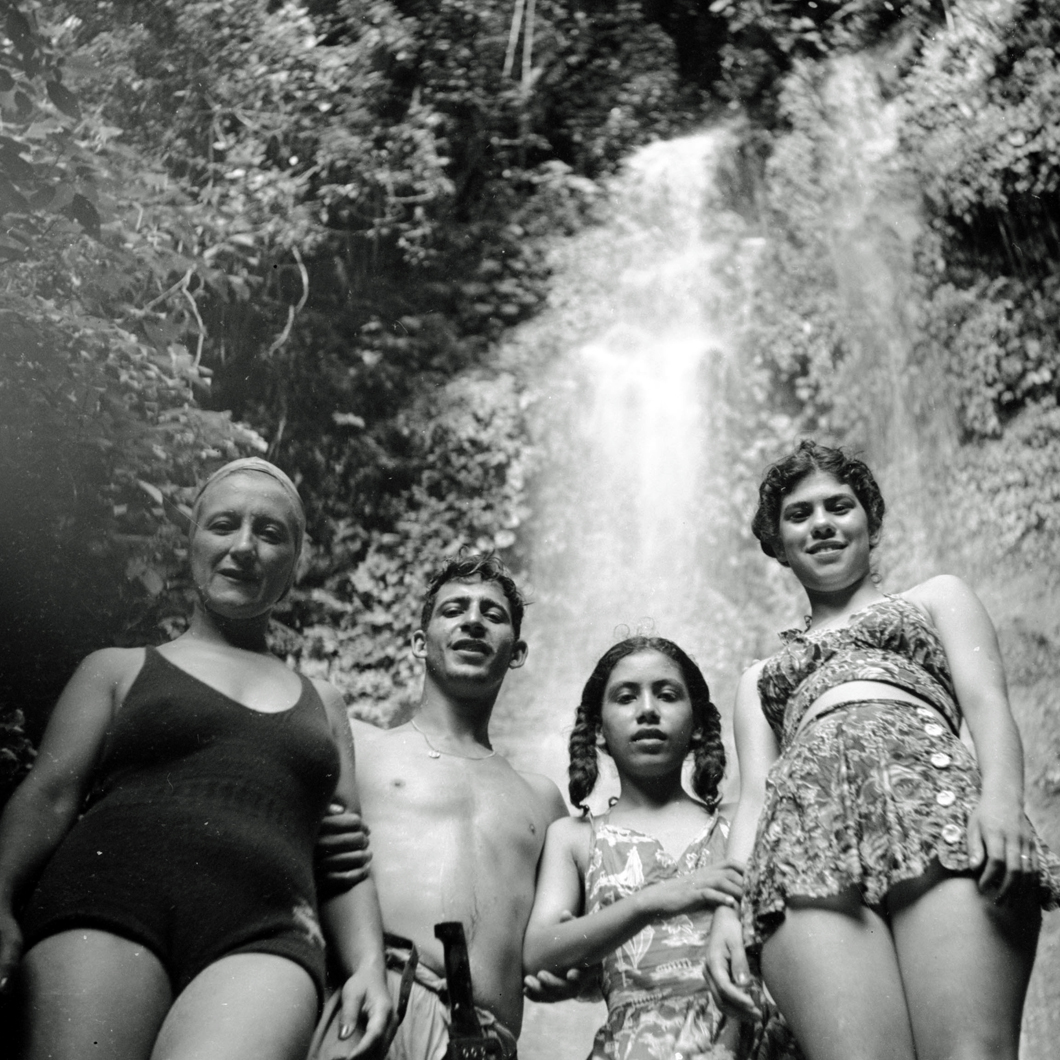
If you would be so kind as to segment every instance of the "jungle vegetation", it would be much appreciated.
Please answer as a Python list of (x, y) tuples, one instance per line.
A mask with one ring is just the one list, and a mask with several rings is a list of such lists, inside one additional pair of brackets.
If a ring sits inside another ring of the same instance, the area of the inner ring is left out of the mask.
[(534, 466), (522, 399), (535, 364), (498, 363), (495, 350), (512, 327), (538, 313), (549, 293), (548, 242), (595, 222), (611, 175), (635, 146), (716, 120), (736, 123), (741, 143), (732, 207), (772, 234), (744, 344), (761, 389), (755, 429), (766, 443), (813, 430), (864, 443), (864, 410), (851, 395), (852, 354), (821, 234), (832, 201), (823, 160), (831, 133), (824, 84), (834, 63), (853, 53), (873, 57), (882, 97), (901, 105), (902, 178), (919, 189), (923, 222), (915, 242), (916, 369), (947, 392), (971, 527), (1006, 555), (1055, 551), (1060, 512), (1060, 320), (1060, 0), (817, 0), (288, 0), (0, 0), (0, 484), (3, 550), (0, 559), (0, 779), (9, 784), (29, 759), (22, 718), (32, 738), (75, 661), (96, 646), (162, 640), (180, 627), (186, 593), (180, 536), (165, 510), (189, 502), (195, 481), (225, 458), (263, 452), (293, 473), (308, 503), (310, 543), (301, 579), (276, 623), (276, 647), (337, 683), (362, 715), (384, 722), (407, 707), (413, 675), (404, 651), (425, 566), (462, 545), (495, 548), (520, 567)]

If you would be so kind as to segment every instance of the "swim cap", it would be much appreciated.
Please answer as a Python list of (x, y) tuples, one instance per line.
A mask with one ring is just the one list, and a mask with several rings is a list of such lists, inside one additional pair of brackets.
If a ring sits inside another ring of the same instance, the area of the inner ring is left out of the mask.
[(198, 520), (198, 511), (201, 500), (207, 490), (218, 481), (233, 474), (244, 473), (259, 473), (269, 476), (280, 484), (291, 501), (295, 512), (297, 529), (296, 543), (296, 552), (301, 550), (306, 528), (306, 516), (304, 506), (297, 489), (290, 477), (277, 466), (259, 457), (247, 457), (235, 460), (224, 465), (212, 474), (199, 489), (192, 506), (192, 518), (191, 529), (194, 530)]

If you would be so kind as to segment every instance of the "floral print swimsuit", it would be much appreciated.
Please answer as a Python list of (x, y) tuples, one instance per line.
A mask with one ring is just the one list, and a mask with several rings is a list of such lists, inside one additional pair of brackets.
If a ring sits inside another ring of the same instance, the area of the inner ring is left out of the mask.
[[(784, 648), (764, 664), (758, 683), (762, 709), (780, 743), (780, 756), (766, 778), (766, 798), (746, 876), (742, 913), (745, 943), (752, 958), (783, 918), (787, 895), (827, 897), (856, 886), (867, 905), (879, 905), (896, 882), (921, 876), (935, 859), (954, 874), (973, 871), (966, 849), (966, 821), (980, 799), (980, 777), (973, 755), (958, 736), (961, 718), (945, 653), (934, 627), (916, 605), (901, 597), (889, 597), (854, 614), (847, 626), (816, 631), (784, 631)], [(828, 689), (856, 679), (892, 683), (924, 700), (924, 705), (884, 698), (835, 704), (799, 727), (810, 705)], [(1060, 861), (1039, 843), (1042, 907), (1054, 907), (1060, 897)]]
[[(731, 1020), (720, 1013), (709, 994), (704, 976), (705, 947), (713, 915), (709, 909), (657, 919), (602, 960), (602, 989), (608, 1008), (608, 1019), (597, 1034), (590, 1060), (763, 1060), (778, 1060), (794, 1047), (790, 1035), (775, 1016), (763, 1026)], [(688, 874), (723, 858), (727, 824), (717, 815), (711, 816), (702, 831), (676, 860), (669, 855), (655, 837), (609, 822), (606, 815), (591, 820), (592, 836), (589, 865), (585, 881), (587, 915), (657, 882)]]

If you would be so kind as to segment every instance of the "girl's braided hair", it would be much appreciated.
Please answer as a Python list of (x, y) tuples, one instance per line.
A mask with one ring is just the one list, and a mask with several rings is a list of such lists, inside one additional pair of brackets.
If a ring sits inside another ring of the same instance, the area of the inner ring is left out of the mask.
[(603, 696), (610, 674), (621, 659), (640, 652), (656, 651), (675, 662), (682, 672), (693, 710), (693, 729), (690, 742), (693, 755), (692, 786), (696, 795), (713, 811), (720, 801), (719, 786), (724, 774), (725, 754), (722, 742), (720, 714), (711, 700), (707, 684), (698, 666), (678, 645), (664, 638), (635, 635), (612, 646), (598, 661), (583, 690), (569, 744), (568, 790), (572, 804), (587, 814), (588, 808), (584, 801), (593, 789), (598, 778), (597, 741), (601, 733)]

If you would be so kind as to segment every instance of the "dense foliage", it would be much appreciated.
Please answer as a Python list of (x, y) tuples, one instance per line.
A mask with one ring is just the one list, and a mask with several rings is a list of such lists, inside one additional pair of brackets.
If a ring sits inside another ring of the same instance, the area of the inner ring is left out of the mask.
[(410, 668), (404, 652), (425, 567), (461, 545), (492, 545), (518, 562), (516, 529), (526, 516), (526, 452), (518, 380), (489, 366), (494, 340), (540, 305), (548, 285), (542, 239), (590, 220), (598, 193), (593, 179), (611, 170), (633, 145), (702, 113), (696, 91), (681, 87), (667, 37), (632, 3), (536, 3), (534, 22), (515, 23), (508, 2), (333, 0), (283, 4), (261, 0), (25, 0), (4, 3), (0, 87), (6, 138), (0, 142), (0, 256), (8, 278), (0, 306), (9, 338), (0, 384), (5, 446), (0, 454), (12, 539), (5, 565), (4, 695), (39, 721), (69, 668), (90, 647), (165, 637), (180, 627), (185, 591), (181, 544), (166, 516), (210, 466), (239, 453), (263, 450), (296, 474), (311, 510), (305, 575), (277, 626), (277, 646), (334, 677), (367, 714), (379, 717), (407, 699)]
[[(524, 426), (525, 382), (538, 368), (532, 350), (502, 371), (494, 361), (499, 337), (540, 310), (549, 288), (547, 241), (594, 222), (606, 177), (632, 147), (718, 112), (746, 114), (732, 202), (766, 234), (742, 342), (752, 371), (728, 384), (741, 394), (743, 458), (758, 462), (793, 432), (823, 431), (864, 444), (900, 431), (946, 395), (970, 521), (1003, 518), (995, 538), (1008, 548), (1047, 548), (1058, 501), (1041, 483), (1057, 479), (1057, 287), (1056, 2), (729, 2), (725, 0), (538, 0), (533, 11), (501, 0), (186, 0), (3, 0), (0, 51), (0, 266), (5, 365), (0, 378), (0, 472), (7, 497), (2, 699), (39, 717), (75, 658), (95, 645), (171, 635), (184, 612), (181, 544), (165, 514), (209, 467), (235, 454), (263, 450), (294, 472), (310, 504), (310, 544), (302, 580), (277, 624), (277, 645), (338, 682), (364, 713), (381, 719), (408, 702), (412, 671), (404, 649), (424, 571), (439, 552), (492, 544), (518, 565), (535, 457)], [(883, 263), (908, 285), (866, 297), (856, 278), (874, 265), (842, 232), (854, 216), (880, 231)], [(885, 307), (906, 357), (900, 390), (882, 372)], [(843, 117), (860, 92), (888, 119), (866, 135)], [(894, 221), (911, 188), (923, 189), (923, 210), (909, 224)], [(844, 56), (869, 56), (873, 84), (850, 81)], [(855, 140), (879, 145), (877, 158), (850, 149)]]

